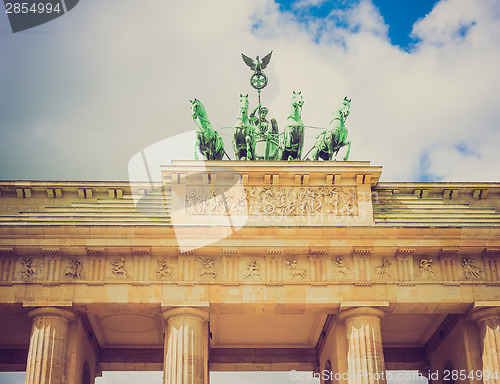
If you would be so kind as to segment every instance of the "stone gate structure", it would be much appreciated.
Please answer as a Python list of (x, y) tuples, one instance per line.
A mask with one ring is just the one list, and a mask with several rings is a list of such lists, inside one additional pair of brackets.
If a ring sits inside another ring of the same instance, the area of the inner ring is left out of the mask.
[(89, 384), (104, 370), (164, 370), (164, 383), (208, 383), (208, 371), (289, 370), (318, 372), (324, 383), (385, 383), (384, 371), (390, 369), (416, 369), (431, 375), (432, 383), (500, 383), (500, 183), (378, 183), (382, 169), (365, 162), (207, 162), (185, 161), (162, 167), (162, 183), (2, 181), (0, 185), (0, 370), (27, 372), (26, 383), (56, 383)]

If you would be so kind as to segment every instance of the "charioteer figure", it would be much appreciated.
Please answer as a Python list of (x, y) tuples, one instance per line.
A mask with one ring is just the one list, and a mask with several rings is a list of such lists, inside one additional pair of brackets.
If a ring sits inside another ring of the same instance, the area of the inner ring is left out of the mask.
[(252, 112), (250, 115), (250, 121), (253, 126), (256, 133), (255, 156), (255, 160), (275, 160), (278, 158), (279, 146), (279, 134), (277, 121), (273, 117), (270, 122), (267, 120), (268, 108), (264, 107), (259, 104)]

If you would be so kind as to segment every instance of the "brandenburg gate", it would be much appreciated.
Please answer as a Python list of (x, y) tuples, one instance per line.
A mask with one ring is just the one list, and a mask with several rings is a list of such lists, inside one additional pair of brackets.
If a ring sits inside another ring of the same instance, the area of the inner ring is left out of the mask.
[(500, 383), (500, 183), (379, 183), (382, 168), (365, 162), (261, 161), (175, 161), (163, 167), (161, 183), (0, 181), (0, 370), (5, 371), (26, 371), (26, 384), (89, 384), (105, 370), (163, 370), (165, 383), (208, 383), (210, 371), (311, 371), (321, 374), (322, 383), (384, 383), (386, 369), (419, 370), (434, 383)]

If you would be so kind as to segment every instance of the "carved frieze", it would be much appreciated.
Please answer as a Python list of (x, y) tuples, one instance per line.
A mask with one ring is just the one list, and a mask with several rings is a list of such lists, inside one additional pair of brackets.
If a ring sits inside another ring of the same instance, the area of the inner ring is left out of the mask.
[(217, 275), (214, 268), (214, 260), (209, 258), (210, 259), (202, 260), (200, 257), (199, 261), (202, 263), (202, 267), (199, 274), (199, 277), (210, 277), (213, 279), (215, 279)]
[(124, 266), (125, 262), (125, 258), (119, 258), (121, 259), (116, 259), (111, 262), (112, 268), (112, 272), (114, 276), (122, 278), (126, 278), (130, 277), (127, 271)]
[(244, 279), (250, 279), (257, 278), (262, 279), (262, 275), (260, 273), (260, 268), (261, 270), (260, 264), (258, 260), (254, 260), (249, 263), (248, 264), (245, 272), (242, 277)]
[(343, 258), (339, 256), (331, 260), (335, 268), (338, 278), (345, 278), (349, 272), (350, 267), (344, 264), (343, 259)]
[(26, 280), (34, 279), (40, 277), (38, 276), (41, 271), (42, 267), (33, 265), (33, 262), (31, 258), (24, 258), (21, 262), (21, 266), (22, 270), (20, 271), (20, 275), (21, 279)]
[(188, 186), (186, 190), (185, 207), (185, 213), (189, 215), (240, 215), (244, 214), (255, 215), (288, 216), (330, 215), (339, 216), (358, 216), (358, 200), (356, 187), (294, 186), (287, 187), (271, 186), (262, 187), (258, 186), (251, 186), (243, 188), (228, 188), (222, 187), (210, 188), (210, 186)]
[(82, 275), (82, 261), (78, 259), (70, 259), (68, 262), (68, 266), (66, 267), (64, 275), (68, 278), (73, 279), (80, 279)]
[(390, 278), (391, 276), (391, 264), (393, 264), (386, 259), (387, 258), (382, 258), (381, 265), (376, 267), (375, 270), (377, 275), (381, 278)]
[(174, 271), (172, 267), (169, 266), (166, 258), (162, 259), (163, 260), (157, 259), (157, 261), (158, 267), (155, 273), (157, 278), (159, 279), (168, 278), (172, 277)]
[(306, 274), (307, 270), (302, 268), (298, 268), (298, 262), (295, 258), (291, 260), (287, 260), (287, 262), (286, 266), (288, 270), (290, 275), (290, 279), (292, 280), (297, 277), (298, 278), (302, 279), (302, 280), (306, 278)]
[(19, 280), (30, 283), (69, 282), (73, 283), (114, 281), (131, 282), (172, 282), (176, 281), (236, 283), (241, 282), (255, 283), (318, 282), (337, 284), (345, 282), (349, 278), (359, 283), (372, 280), (374, 284), (389, 283), (395, 279), (399, 285), (415, 281), (423, 283), (427, 281), (460, 282), (485, 283), (498, 282), (497, 271), (498, 259), (497, 254), (483, 258), (479, 255), (467, 257), (424, 255), (413, 258), (414, 250), (397, 251), (396, 257), (371, 257), (372, 249), (354, 249), (352, 257), (341, 254), (330, 256), (328, 247), (311, 250), (305, 249), (290, 249), (286, 247), (260, 249), (252, 254), (241, 254), (241, 250), (236, 247), (220, 249), (221, 254), (210, 252), (202, 256), (194, 253), (156, 257), (148, 265), (151, 255), (149, 251), (133, 256), (97, 257), (60, 257), (58, 271), (52, 279), (47, 271), (50, 266), (47, 262), (47, 258), (53, 259), (54, 255), (44, 256), (24, 257), (12, 255), (0, 260), (0, 282)]
[(475, 265), (475, 261), (471, 259), (467, 258), (463, 258), (461, 264), (466, 279), (481, 279), (483, 271), (478, 267)]
[(430, 279), (436, 276), (436, 273), (432, 267), (432, 264), (433, 260), (431, 259), (423, 258), (425, 259), (421, 259), (419, 266), (421, 277), (422, 278)]

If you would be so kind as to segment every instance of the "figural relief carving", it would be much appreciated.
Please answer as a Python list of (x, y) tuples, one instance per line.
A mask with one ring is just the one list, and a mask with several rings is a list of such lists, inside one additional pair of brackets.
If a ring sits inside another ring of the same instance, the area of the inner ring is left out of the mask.
[(165, 258), (161, 260), (157, 259), (158, 268), (156, 272), (155, 273), (157, 278), (160, 279), (165, 278), (169, 278), (173, 275), (173, 271), (174, 271), (172, 267), (168, 266), (167, 259)]
[(358, 214), (358, 200), (356, 187), (321, 187), (317, 186), (307, 187), (279, 187), (275, 186), (265, 187), (226, 188), (220, 187), (212, 189), (208, 186), (188, 186), (186, 192), (186, 214), (193, 215), (236, 215), (240, 214), (261, 215), (286, 216), (323, 215), (353, 216)]
[(380, 278), (389, 278), (391, 277), (391, 273), (390, 270), (391, 264), (387, 259), (383, 258), (382, 261), (381, 265), (375, 268), (376, 274), (378, 274)]
[(111, 262), (112, 267), (113, 265), (112, 271), (113, 275), (114, 275), (121, 278), (125, 278), (130, 277), (126, 269), (124, 268), (125, 260), (124, 258), (119, 258), (121, 259), (116, 259)]
[(24, 258), (21, 263), (23, 269), (20, 273), (20, 277), (23, 279), (32, 279), (36, 278), (39, 272), (41, 272), (42, 267), (40, 266), (36, 266), (32, 265), (32, 259), (28, 258)]
[(198, 260), (202, 263), (202, 267), (200, 271), (199, 277), (207, 276), (211, 277), (215, 279), (217, 275), (214, 269), (214, 260), (210, 259), (207, 259), (204, 261), (201, 259)]
[(350, 267), (346, 265), (343, 264), (343, 258), (339, 256), (334, 259), (331, 260), (334, 265), (336, 269), (337, 276), (340, 278), (345, 278), (347, 275), (349, 271)]
[(435, 276), (436, 276), (436, 274), (432, 267), (432, 264), (433, 260), (431, 259), (422, 259), (420, 262), (419, 267), (421, 275), (421, 278), (425, 278), (429, 279)]
[(483, 271), (478, 267), (474, 265), (475, 261), (471, 259), (467, 258), (463, 258), (461, 263), (464, 273), (465, 277), (468, 279), (482, 278), (482, 275)]
[(307, 276), (306, 275), (307, 270), (298, 268), (297, 269), (298, 261), (295, 259), (291, 260), (287, 260), (286, 266), (289, 271), (291, 281), (292, 280), (296, 277), (303, 279)]
[(259, 261), (255, 260), (253, 260), (248, 264), (247, 269), (243, 276), (241, 277), (244, 279), (250, 279), (257, 278), (262, 279), (262, 277), (260, 273), (260, 266)]
[(65, 276), (72, 279), (80, 279), (81, 277), (82, 268), (82, 264), (81, 260), (77, 259), (70, 259), (69, 262), (68, 260), (69, 264), (66, 268), (65, 271)]

